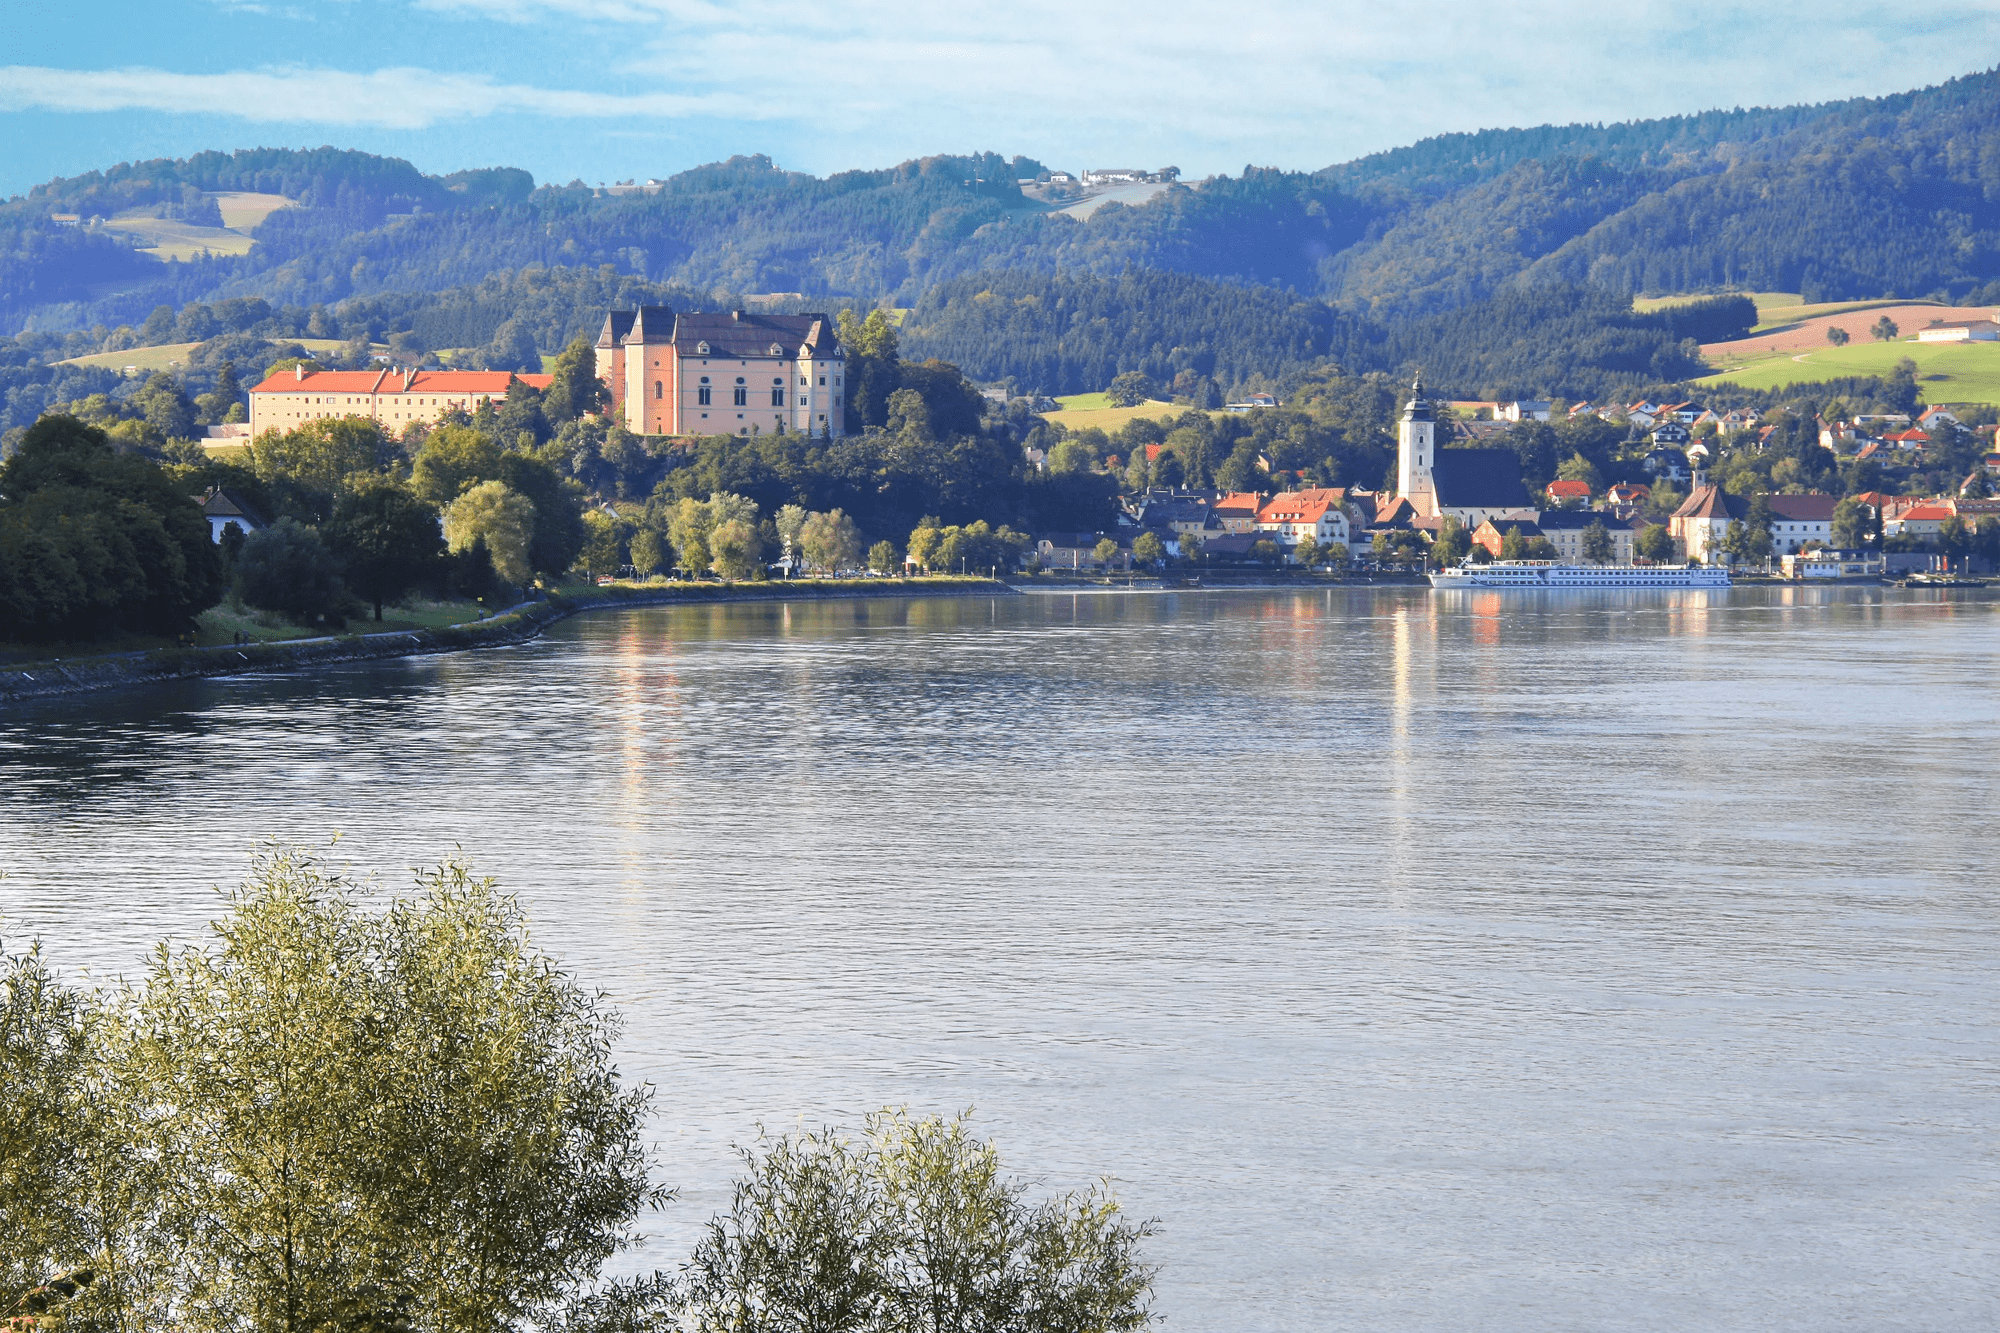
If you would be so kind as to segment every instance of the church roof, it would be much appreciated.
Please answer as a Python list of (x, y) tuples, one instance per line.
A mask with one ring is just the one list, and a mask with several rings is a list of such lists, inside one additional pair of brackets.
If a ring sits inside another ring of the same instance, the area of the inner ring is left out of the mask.
[(1519, 456), (1508, 448), (1467, 448), (1437, 450), (1432, 468), (1433, 485), (1439, 506), (1446, 508), (1530, 508), (1532, 502), (1520, 474)]
[(1673, 514), (1672, 518), (1687, 518), (1724, 520), (1742, 517), (1747, 511), (1747, 504), (1738, 497), (1730, 495), (1719, 486), (1709, 483), (1696, 488)]

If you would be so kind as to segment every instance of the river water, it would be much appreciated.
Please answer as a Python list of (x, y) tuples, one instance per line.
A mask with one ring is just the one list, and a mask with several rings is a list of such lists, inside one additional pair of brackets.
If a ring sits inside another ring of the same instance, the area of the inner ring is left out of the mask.
[(626, 1267), (670, 1264), (726, 1194), (732, 1148), (765, 1127), (854, 1123), (876, 1106), (974, 1113), (1015, 1169), (1056, 1190), (1109, 1174), (1132, 1212), (1160, 1219), (1158, 1308), (1183, 1330), (1990, 1329), (2000, 1318), (2000, 1153), (1995, 986), (2000, 930), (1995, 750), (2000, 603), (1978, 594), (1796, 589), (1498, 596), (1362, 589), (691, 607), (588, 615), (523, 648), (173, 686), (38, 705), (0, 718), (0, 900), (9, 938), (39, 933), (57, 964), (102, 978), (133, 969), (155, 939), (194, 937), (260, 838), (336, 844), (329, 855), (394, 887), (456, 846), (526, 900), (539, 942), (609, 993), (627, 1017), (622, 1068), (657, 1085), (660, 1174), (682, 1192)]

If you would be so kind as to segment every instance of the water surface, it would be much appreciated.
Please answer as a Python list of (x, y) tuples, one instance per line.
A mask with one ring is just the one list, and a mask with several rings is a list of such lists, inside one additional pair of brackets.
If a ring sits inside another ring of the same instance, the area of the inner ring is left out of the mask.
[(1981, 595), (1832, 590), (1474, 595), (1371, 589), (688, 607), (589, 615), (521, 648), (171, 686), (37, 706), (0, 718), (0, 902), (9, 937), (39, 932), (57, 963), (102, 977), (131, 970), (158, 937), (192, 938), (259, 838), (338, 843), (332, 855), (393, 887), (455, 846), (526, 899), (539, 941), (609, 992), (629, 1019), (620, 1062), (658, 1086), (661, 1175), (683, 1191), (632, 1265), (669, 1264), (726, 1194), (731, 1146), (767, 1127), (852, 1123), (874, 1106), (975, 1111), (1015, 1166), (1057, 1189), (1113, 1174), (1130, 1209), (1161, 1219), (1159, 1304), (1175, 1329), (1988, 1329), (2000, 1314), (2000, 1145), (1996, 1143), (1996, 604)]

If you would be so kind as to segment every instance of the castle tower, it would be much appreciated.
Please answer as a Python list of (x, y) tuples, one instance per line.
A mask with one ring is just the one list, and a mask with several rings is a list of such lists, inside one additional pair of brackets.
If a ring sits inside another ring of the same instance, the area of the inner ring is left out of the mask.
[(1429, 517), (1437, 512), (1432, 470), (1436, 455), (1436, 422), (1428, 402), (1422, 397), (1420, 376), (1413, 381), (1411, 397), (1404, 411), (1399, 427), (1398, 472), (1398, 494), (1407, 499), (1420, 516)]

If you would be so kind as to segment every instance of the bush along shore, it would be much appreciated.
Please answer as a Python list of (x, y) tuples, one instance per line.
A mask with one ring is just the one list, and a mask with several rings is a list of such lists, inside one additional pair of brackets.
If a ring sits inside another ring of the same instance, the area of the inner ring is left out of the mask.
[(547, 626), (575, 614), (598, 609), (695, 603), (1019, 595), (1005, 583), (983, 578), (942, 576), (899, 579), (830, 579), (616, 585), (583, 592), (559, 592), (516, 605), (480, 620), (441, 629), (333, 636), (237, 646), (179, 647), (42, 662), (0, 671), (0, 703), (176, 679), (298, 669), (348, 661), (429, 654), (522, 643), (539, 635)]

